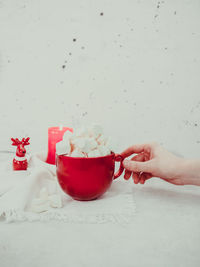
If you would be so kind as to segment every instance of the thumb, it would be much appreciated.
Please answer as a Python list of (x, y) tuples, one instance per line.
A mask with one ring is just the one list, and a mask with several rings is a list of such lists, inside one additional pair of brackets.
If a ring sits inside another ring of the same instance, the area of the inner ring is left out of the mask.
[(151, 172), (151, 162), (149, 161), (143, 162), (139, 162), (131, 160), (124, 160), (123, 163), (124, 168), (132, 172)]

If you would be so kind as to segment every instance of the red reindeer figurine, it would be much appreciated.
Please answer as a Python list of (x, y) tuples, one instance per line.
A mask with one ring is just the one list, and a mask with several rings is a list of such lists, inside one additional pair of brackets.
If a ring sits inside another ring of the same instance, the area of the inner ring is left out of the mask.
[(23, 138), (21, 141), (17, 138), (11, 138), (12, 144), (13, 146), (17, 146), (16, 153), (16, 155), (14, 159), (13, 160), (13, 170), (27, 170), (28, 164), (27, 158), (25, 157), (26, 151), (25, 146), (30, 144), (29, 141), (30, 138), (28, 136), (27, 138)]

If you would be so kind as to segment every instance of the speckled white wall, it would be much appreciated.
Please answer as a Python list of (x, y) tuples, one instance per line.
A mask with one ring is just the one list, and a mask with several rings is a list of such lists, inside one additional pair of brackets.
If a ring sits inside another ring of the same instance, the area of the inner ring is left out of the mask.
[(87, 0), (83, 1), (79, 0), (0, 0), (0, 120), (1, 128), (0, 149), (10, 149), (9, 136), (30, 135), (32, 143), (32, 150), (44, 149), (47, 139), (47, 126), (61, 124), (74, 127), (79, 124), (88, 124), (95, 122), (102, 124), (107, 134), (113, 137), (116, 143), (116, 150), (121, 150), (133, 143), (155, 140), (162, 143), (168, 148), (181, 154), (194, 157), (200, 155), (200, 12), (200, 1), (173, 0), (163, 1), (148, 0), (144, 1), (124, 0)]

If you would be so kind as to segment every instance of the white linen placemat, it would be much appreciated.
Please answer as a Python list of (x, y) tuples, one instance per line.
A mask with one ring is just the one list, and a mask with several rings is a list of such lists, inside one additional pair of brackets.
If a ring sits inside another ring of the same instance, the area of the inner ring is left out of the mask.
[[(45, 163), (45, 153), (41, 153), (31, 156), (28, 171), (12, 171), (12, 157), (10, 157), (5, 160), (1, 160), (0, 165), (0, 217), (4, 219), (6, 222), (27, 221), (42, 221), (59, 220), (67, 222), (80, 223), (106, 223), (110, 222), (115, 223), (129, 223), (135, 213), (135, 206), (134, 195), (132, 189), (132, 183), (123, 180), (122, 177), (114, 181), (113, 182), (109, 190), (102, 196), (99, 199), (91, 201), (78, 201), (74, 200), (62, 191), (57, 181), (56, 172), (56, 166)], [(42, 188), (48, 192), (48, 197), (60, 197), (62, 203), (62, 207), (48, 205), (45, 211), (41, 212), (33, 210), (33, 202), (37, 197), (37, 200)]]

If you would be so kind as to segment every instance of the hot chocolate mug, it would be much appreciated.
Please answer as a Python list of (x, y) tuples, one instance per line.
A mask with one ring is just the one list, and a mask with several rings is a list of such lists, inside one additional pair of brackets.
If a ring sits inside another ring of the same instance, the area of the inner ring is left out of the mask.
[[(88, 158), (72, 157), (65, 155), (56, 155), (56, 170), (58, 181), (60, 185), (64, 192), (71, 196), (74, 200), (91, 200), (95, 199), (99, 197), (107, 191), (111, 184), (113, 180), (120, 176), (123, 172), (124, 169), (122, 164), (123, 158), (120, 154), (111, 153), (110, 155), (99, 157)], [(118, 172), (114, 174), (115, 168), (115, 162), (120, 162), (120, 166)]]

